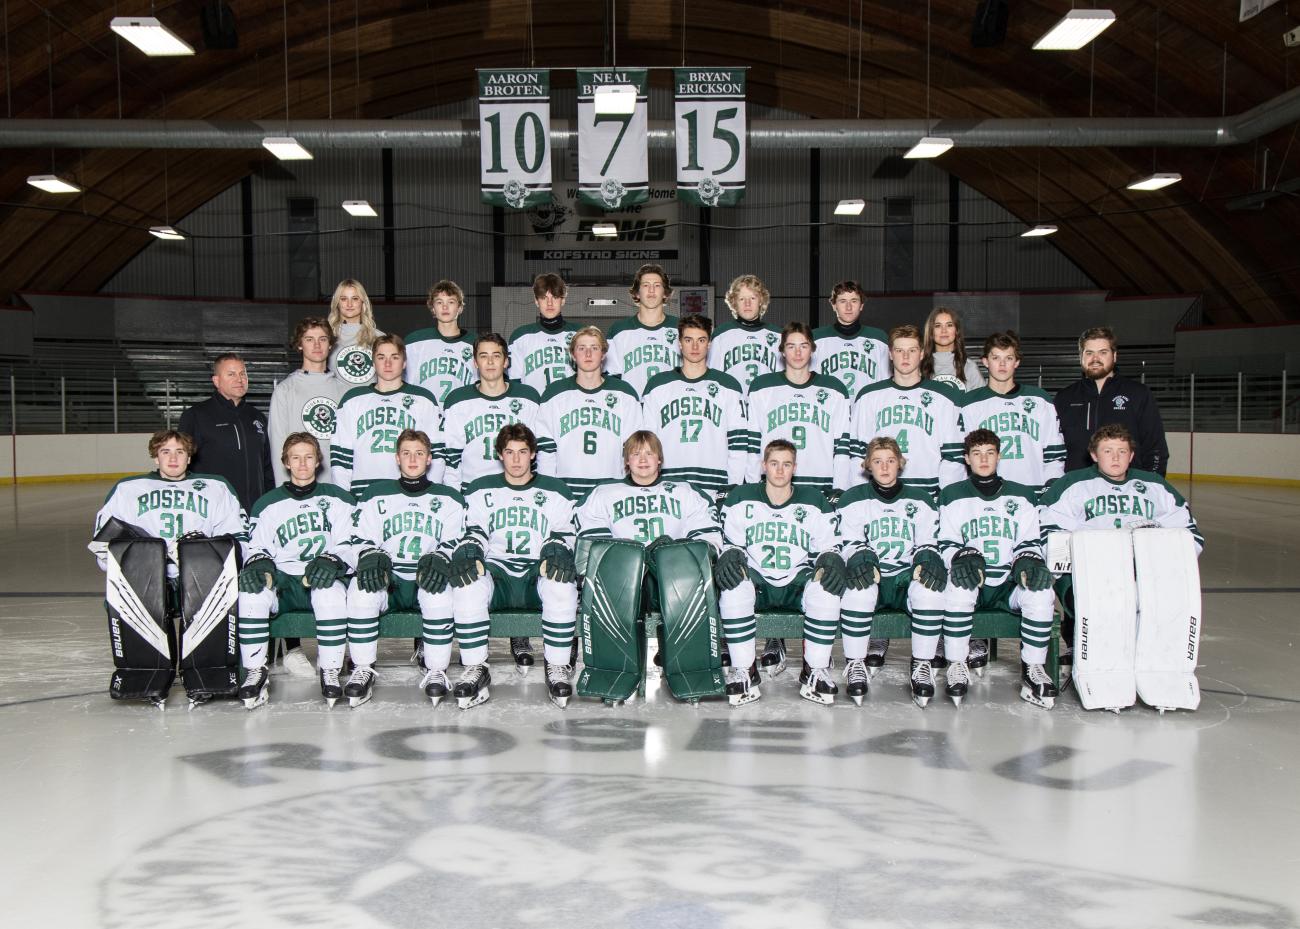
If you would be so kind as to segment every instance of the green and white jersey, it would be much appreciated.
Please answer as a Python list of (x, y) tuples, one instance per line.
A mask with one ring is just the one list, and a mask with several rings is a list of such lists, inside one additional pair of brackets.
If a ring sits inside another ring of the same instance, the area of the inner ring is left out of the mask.
[[(358, 323), (343, 323), (335, 334), (336, 342), (327, 361), (327, 368), (349, 387), (373, 384), (376, 379), (372, 347), (356, 344), (362, 327)], [(375, 330), (375, 337), (385, 335), (381, 330)]]
[(353, 546), (357, 555), (369, 549), (380, 548), (390, 556), (395, 574), (405, 580), (414, 580), (417, 563), (424, 555), (440, 551), (449, 557), (465, 534), (466, 503), (461, 495), (445, 485), (432, 483), (420, 491), (409, 491), (398, 481), (380, 481), (371, 484), (357, 502), (353, 520)]
[(1022, 554), (1031, 553), (1042, 557), (1039, 523), (1036, 502), (1037, 492), (1031, 487), (1004, 480), (998, 491), (990, 497), (983, 496), (969, 479), (944, 488), (939, 497), (939, 545), (949, 557), (962, 547), (970, 547), (980, 552), (986, 561), (984, 586), (998, 586), (1007, 580), (1015, 560)]
[(754, 324), (733, 320), (716, 327), (711, 337), (707, 362), (709, 367), (734, 377), (747, 395), (754, 381), (760, 376), (784, 369), (784, 360), (779, 351), (780, 331), (777, 327), (759, 322)]
[(317, 482), (308, 494), (297, 495), (283, 485), (261, 496), (254, 504), (250, 518), (250, 537), (245, 549), (245, 562), (256, 556), (270, 557), (282, 573), (302, 577), (308, 563), (321, 554), (334, 554), (354, 567), (356, 555), (353, 546), (353, 518), (356, 500), (352, 495), (332, 483)]
[(1184, 498), (1162, 475), (1130, 468), (1124, 481), (1116, 482), (1103, 475), (1095, 464), (1089, 468), (1072, 471), (1051, 485), (1041, 496), (1040, 519), (1044, 541), (1049, 532), (1085, 529), (1113, 529), (1152, 523), (1164, 528), (1186, 528), (1193, 534), (1198, 552), (1203, 548), (1204, 540)]
[(855, 438), (852, 471), (856, 483), (868, 482), (862, 468), (869, 440), (879, 436), (894, 437), (907, 461), (902, 478), (905, 484), (937, 493), (940, 488), (965, 478), (966, 472), (962, 456), (963, 435), (959, 430), (958, 407), (949, 389), (933, 381), (923, 381), (910, 387), (900, 387), (891, 378), (866, 387), (859, 392), (854, 407), (853, 434)]
[(663, 478), (650, 485), (638, 485), (630, 478), (601, 484), (594, 489), (576, 513), (575, 522), (579, 537), (630, 540), (648, 544), (661, 537), (677, 540), (697, 540), (706, 542), (717, 552), (721, 547), (721, 532), (714, 513), (712, 500), (688, 484)]
[(567, 486), (577, 501), (581, 502), (596, 484), (606, 480), (621, 478), (625, 472), (623, 461), (623, 444), (642, 424), (641, 406), (634, 389), (618, 377), (605, 377), (600, 387), (589, 390), (579, 387), (576, 378), (567, 378), (551, 385), (543, 396), (536, 430), (538, 438), (537, 470), (539, 474), (557, 477)]
[(680, 352), (678, 344), (677, 317), (668, 316), (656, 327), (645, 326), (635, 316), (615, 322), (610, 328), (607, 335), (609, 347), (605, 363), (606, 373), (620, 377), (634, 389), (638, 397), (642, 396), (650, 379), (661, 372), (668, 371), (680, 365)]
[(1051, 396), (1036, 386), (1017, 385), (1009, 394), (1001, 395), (986, 387), (979, 387), (961, 396), (959, 432), (963, 436), (976, 429), (989, 429), (1000, 437), (1001, 445), (998, 472), (1003, 477), (1039, 490), (1063, 475), (1066, 451), (1055, 406)]
[(497, 397), (488, 397), (481, 393), (478, 385), (470, 385), (456, 389), (446, 398), (443, 416), (442, 439), (446, 468), (441, 481), (455, 491), (484, 475), (501, 473), (502, 465), (495, 449), (496, 438), (501, 429), (508, 424), (523, 423), (536, 433), (540, 399), (536, 392), (525, 385), (510, 381), (504, 394)]
[(881, 575), (888, 577), (911, 571), (917, 550), (923, 548), (937, 549), (938, 509), (931, 494), (920, 488), (903, 486), (897, 495), (887, 501), (870, 482), (853, 488), (843, 494), (837, 504), (842, 542), (842, 552), (846, 561), (855, 553), (869, 547), (877, 554)]
[(479, 376), (473, 357), (474, 334), (463, 331), (457, 337), (444, 337), (435, 326), (417, 330), (408, 335), (405, 341), (406, 349), (405, 382), (427, 389), (441, 403), (445, 403), (448, 394), (456, 388), (476, 382)]
[(755, 451), (749, 425), (744, 394), (735, 379), (718, 371), (709, 370), (698, 378), (689, 379), (678, 369), (657, 374), (648, 384), (642, 403), (644, 425), (660, 438), (664, 448), (663, 475), (665, 479), (683, 481), (706, 493), (714, 494), (726, 487), (744, 483), (749, 458)]
[(465, 488), (464, 495), (468, 509), (466, 539), (480, 544), (489, 560), (513, 576), (521, 577), (539, 562), (541, 549), (547, 542), (557, 541), (572, 549), (574, 543), (573, 500), (564, 484), (551, 477), (536, 475), (526, 484), (517, 486), (509, 483), (504, 474), (482, 477)]
[(575, 370), (569, 348), (575, 333), (580, 327), (577, 323), (565, 322), (558, 331), (548, 332), (536, 322), (517, 327), (510, 336), (508, 378), (512, 381), (523, 383), (542, 395), (551, 384), (573, 375)]
[(853, 335), (845, 336), (832, 324), (814, 331), (814, 352), (812, 367), (814, 371), (837, 378), (845, 385), (850, 397), (856, 396), (864, 387), (888, 378), (891, 374), (886, 333), (875, 327), (857, 326)]
[[(157, 470), (145, 474), (124, 478), (115, 483), (95, 517), (92, 538), (111, 517), (136, 527), (151, 537), (173, 542), (189, 532), (199, 532), (208, 537), (228, 535), (245, 538), (245, 516), (233, 488), (220, 476), (190, 473), (176, 481), (164, 479)], [(99, 557), (101, 553), (92, 541), (91, 550)]]
[(766, 484), (750, 484), (734, 489), (724, 500), (721, 511), (724, 540), (727, 547), (738, 547), (746, 552), (749, 567), (758, 573), (771, 585), (784, 586), (792, 581), (800, 571), (811, 567), (821, 553), (835, 549), (839, 540), (835, 514), (823, 495), (815, 489), (795, 487), (791, 498), (779, 506), (769, 501)]
[(424, 430), (433, 445), (434, 459), (428, 475), (431, 480), (440, 480), (443, 470), (440, 430), (441, 411), (436, 399), (425, 389), (405, 383), (395, 390), (383, 392), (372, 386), (354, 388), (345, 395), (339, 409), (335, 438), (331, 450), (332, 479), (345, 490), (360, 494), (375, 480), (397, 479), (399, 473), (396, 456), (398, 435), (405, 429)]
[(752, 384), (749, 396), (750, 429), (756, 440), (750, 443), (753, 451), (747, 471), (747, 479), (751, 484), (760, 481), (763, 450), (772, 439), (782, 438), (791, 441), (797, 450), (794, 484), (798, 487), (816, 488), (824, 493), (833, 489), (845, 490), (853, 483), (849, 471), (852, 446), (850, 433), (851, 403), (846, 389), (836, 378), (814, 373), (804, 385), (795, 385), (788, 380), (786, 371), (762, 375)]

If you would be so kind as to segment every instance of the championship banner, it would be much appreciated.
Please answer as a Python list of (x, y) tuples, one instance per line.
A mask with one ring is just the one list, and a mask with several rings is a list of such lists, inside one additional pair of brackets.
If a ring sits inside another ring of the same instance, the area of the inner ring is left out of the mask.
[[(614, 210), (647, 201), (649, 187), (647, 141), (648, 108), (647, 97), (647, 70), (641, 69), (599, 70), (578, 69), (579, 194), (582, 202), (608, 210)], [(594, 95), (598, 86), (630, 84), (636, 88), (635, 112), (626, 115), (595, 114)]]
[(549, 112), (549, 70), (482, 70), (478, 73), (479, 91), (481, 169), (481, 195), (483, 201), (498, 206), (522, 209), (550, 202), (552, 187)]
[(746, 176), (746, 106), (745, 102), (746, 68), (717, 69), (675, 68), (675, 125), (678, 197), (687, 202), (704, 207), (736, 204), (744, 195)]

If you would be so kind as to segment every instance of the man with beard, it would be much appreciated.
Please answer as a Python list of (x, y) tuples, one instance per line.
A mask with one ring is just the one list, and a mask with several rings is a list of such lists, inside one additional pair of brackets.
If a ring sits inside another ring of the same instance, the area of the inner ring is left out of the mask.
[(1117, 346), (1115, 335), (1109, 327), (1094, 327), (1083, 332), (1079, 339), (1082, 378), (1058, 392), (1054, 399), (1066, 448), (1065, 471), (1090, 467), (1089, 441), (1094, 432), (1103, 425), (1118, 424), (1125, 426), (1136, 441), (1136, 455), (1134, 463), (1139, 469), (1164, 475), (1167, 469), (1169, 452), (1158, 406), (1150, 390), (1139, 382), (1115, 373)]

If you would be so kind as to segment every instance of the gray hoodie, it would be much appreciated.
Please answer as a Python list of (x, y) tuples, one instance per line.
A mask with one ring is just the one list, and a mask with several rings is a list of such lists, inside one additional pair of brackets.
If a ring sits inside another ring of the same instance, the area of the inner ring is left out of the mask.
[(976, 361), (968, 357), (965, 363), (964, 370), (965, 379), (964, 383), (955, 376), (954, 352), (948, 351), (934, 351), (933, 356), (934, 368), (933, 379), (951, 385), (964, 392), (972, 391), (984, 386), (986, 382)]
[(329, 452), (336, 421), (339, 402), (350, 386), (335, 376), (333, 372), (315, 373), (299, 370), (289, 375), (276, 386), (271, 398), (269, 423), (272, 465), (277, 485), (289, 479), (287, 472), (280, 459), (284, 440), (291, 432), (308, 431), (318, 439), (322, 450), (322, 461), (318, 479), (322, 481), (330, 481)]

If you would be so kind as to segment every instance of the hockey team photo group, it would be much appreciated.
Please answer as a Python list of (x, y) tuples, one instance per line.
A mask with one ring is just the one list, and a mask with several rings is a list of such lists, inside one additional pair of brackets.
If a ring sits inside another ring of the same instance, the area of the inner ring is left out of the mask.
[[(464, 330), (465, 294), (443, 279), (428, 290), (429, 326), (404, 335), (381, 331), (362, 282), (339, 282), (326, 313), (299, 318), (287, 343), (302, 365), (275, 385), (268, 416), (251, 404), (245, 359), (230, 353), (212, 359), (213, 393), (147, 442), (154, 470), (116, 482), (95, 517), (90, 548), (105, 574), (113, 698), (164, 703), (178, 673), (192, 707), (222, 698), (255, 710), (276, 698), (273, 668), (316, 680), (328, 705), (386, 699), (380, 638), (411, 641), (422, 697), (468, 709), (490, 700), (493, 677), (538, 671), (555, 707), (580, 698), (616, 705), (638, 696), (655, 676), (678, 701), (752, 704), (773, 688), (788, 687), (818, 706), (946, 699), (959, 706), (981, 681), (1000, 644), (1019, 649), (1018, 696), (1047, 711), (1071, 691), (1085, 709), (1197, 709), (1201, 617), (1198, 560), (1204, 541), (1185, 499), (1164, 476), (1170, 456), (1158, 407), (1147, 386), (1121, 373), (1119, 336), (1104, 326), (1078, 335), (1079, 378), (1053, 393), (1020, 378), (1021, 342), (1012, 330), (967, 342), (959, 312), (941, 305), (913, 323), (876, 328), (862, 287), (844, 279), (829, 293), (829, 326), (764, 322), (772, 294), (757, 275), (738, 276), (725, 291), (726, 318), (673, 313), (674, 287), (661, 265), (644, 264), (628, 283), (629, 315), (604, 329), (565, 318), (567, 283), (555, 272), (535, 277), (536, 319), (508, 334)], [(904, 687), (882, 683), (891, 649), (906, 670)]]

